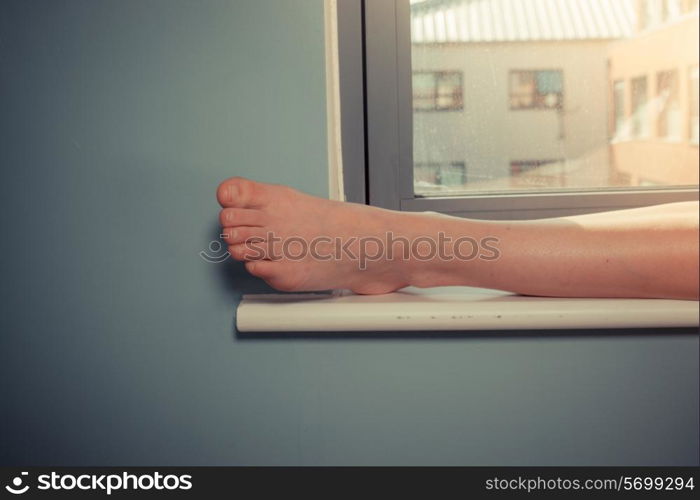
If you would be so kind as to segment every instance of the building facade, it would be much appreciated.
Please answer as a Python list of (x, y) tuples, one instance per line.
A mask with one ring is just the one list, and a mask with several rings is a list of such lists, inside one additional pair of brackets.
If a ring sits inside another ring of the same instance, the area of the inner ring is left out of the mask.
[(611, 45), (609, 57), (609, 86), (611, 143), (610, 154), (617, 182), (638, 186), (698, 185), (699, 160), (698, 152), (698, 0), (638, 0), (635, 4), (637, 19), (633, 36)]

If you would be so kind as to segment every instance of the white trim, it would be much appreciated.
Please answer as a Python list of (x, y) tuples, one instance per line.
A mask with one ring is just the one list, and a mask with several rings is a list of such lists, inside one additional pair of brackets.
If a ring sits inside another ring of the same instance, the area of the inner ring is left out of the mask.
[(344, 194), (342, 164), (339, 75), (338, 48), (337, 5), (337, 0), (324, 0), (324, 30), (325, 54), (327, 137), (329, 195), (331, 199), (344, 201)]
[(498, 291), (465, 287), (443, 287), (428, 289), (419, 289), (410, 287), (395, 293), (371, 296), (355, 295), (349, 292), (336, 292), (332, 294), (285, 294), (245, 295), (239, 306), (236, 319), (237, 330), (243, 332), (329, 332), (370, 331), (466, 331), (501, 330), (650, 328), (657, 327), (698, 327), (699, 305), (697, 301), (650, 299), (609, 299), (525, 297)]

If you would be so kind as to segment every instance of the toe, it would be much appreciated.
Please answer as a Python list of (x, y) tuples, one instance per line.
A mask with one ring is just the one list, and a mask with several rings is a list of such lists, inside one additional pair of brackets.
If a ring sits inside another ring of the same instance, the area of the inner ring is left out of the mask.
[(218, 186), (217, 193), (217, 198), (222, 207), (235, 207), (240, 208), (261, 207), (267, 204), (269, 198), (268, 191), (271, 186), (264, 184), (255, 182), (244, 178), (234, 177), (224, 181)]
[(279, 274), (281, 263), (267, 260), (259, 260), (257, 261), (252, 261), (246, 262), (245, 266), (248, 272), (254, 276), (258, 277), (265, 280), (269, 280), (272, 279)]
[(223, 227), (246, 226), (263, 226), (267, 224), (268, 216), (263, 211), (254, 209), (232, 208), (225, 208), (220, 211), (219, 218), (220, 223)]
[(249, 241), (244, 243), (239, 243), (228, 246), (228, 251), (232, 258), (241, 261), (248, 261), (261, 260), (267, 258), (267, 250), (265, 242), (253, 242)]
[(248, 241), (252, 242), (257, 241), (265, 241), (267, 236), (267, 230), (257, 227), (240, 226), (238, 227), (224, 227), (221, 234), (221, 238), (229, 245), (244, 243)]

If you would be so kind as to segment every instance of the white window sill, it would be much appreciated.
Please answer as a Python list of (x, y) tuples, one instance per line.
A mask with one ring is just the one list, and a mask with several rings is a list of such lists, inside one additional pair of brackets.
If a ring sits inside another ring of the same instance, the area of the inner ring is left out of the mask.
[(332, 294), (283, 294), (245, 295), (238, 308), (236, 323), (239, 332), (306, 332), (495, 330), (548, 329), (646, 328), (655, 327), (697, 327), (700, 310), (698, 301), (647, 299), (583, 299), (526, 297), (493, 290), (463, 287), (443, 287), (427, 289), (409, 287), (395, 293), (373, 296), (355, 295), (349, 292), (336, 292)]

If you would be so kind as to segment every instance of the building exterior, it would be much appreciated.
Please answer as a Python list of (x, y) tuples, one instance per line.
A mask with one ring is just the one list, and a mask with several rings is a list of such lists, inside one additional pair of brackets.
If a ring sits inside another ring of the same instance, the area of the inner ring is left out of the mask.
[(414, 0), (412, 7), (412, 50), (414, 106), (414, 156), (416, 193), (527, 189), (572, 188), (581, 189), (627, 185), (635, 179), (616, 174), (611, 156), (618, 153), (610, 145), (610, 78), (608, 60), (613, 44), (633, 36), (637, 27), (637, 0), (587, 0), (583, 2), (568, 0)]
[(633, 36), (628, 39), (612, 44), (609, 54), (609, 84), (611, 145), (610, 154), (617, 182), (636, 186), (673, 185), (698, 185), (699, 162), (698, 156), (698, 0), (638, 0), (635, 4), (637, 22)]

